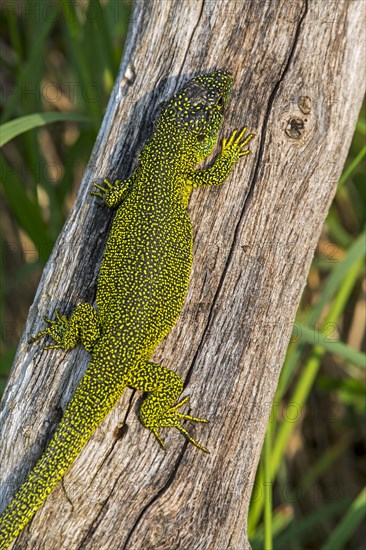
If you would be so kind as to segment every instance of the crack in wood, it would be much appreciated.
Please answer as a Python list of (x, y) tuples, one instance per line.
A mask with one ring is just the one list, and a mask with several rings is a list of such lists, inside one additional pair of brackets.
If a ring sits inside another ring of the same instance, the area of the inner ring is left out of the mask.
[(66, 499), (69, 503), (71, 506), (71, 513), (75, 512), (74, 511), (74, 506), (72, 501), (67, 492), (64, 481), (64, 478), (62, 478), (61, 481), (61, 486), (64, 493)]
[[(91, 480), (91, 485), (100, 471), (102, 470), (105, 463), (110, 456), (113, 452), (116, 445), (120, 440), (122, 438), (116, 437), (116, 439), (114, 440), (112, 445), (109, 450), (106, 454), (103, 460), (97, 469), (92, 479)], [(126, 422), (128, 415), (132, 408), (133, 399), (136, 393), (134, 390), (130, 397), (128, 405), (126, 409), (122, 423), (122, 426), (126, 425)]]
[(80, 550), (86, 547), (85, 544), (88, 543), (97, 529), (100, 522), (99, 519), (101, 515), (105, 510), (105, 507), (114, 491), (116, 486), (119, 481), (122, 474), (122, 472), (116, 479), (108, 495), (103, 502), (97, 515), (89, 527), (88, 530), (83, 538), (75, 549)]
[(238, 233), (242, 225), (243, 219), (251, 200), (263, 156), (264, 142), (270, 114), (272, 107), (280, 85), (289, 69), (290, 64), (293, 58), (301, 28), (304, 19), (308, 11), (308, 0), (304, 0), (304, 11), (300, 18), (295, 32), (294, 39), (286, 64), (279, 79), (275, 85), (269, 97), (268, 104), (264, 117), (257, 157), (252, 177), (249, 188), (244, 200), (243, 205), (239, 219), (234, 231), (231, 246), (221, 274), (217, 288), (214, 295), (208, 315), (206, 325), (203, 331), (202, 336), (198, 345), (197, 350), (193, 357), (192, 361), (185, 378), (185, 387), (189, 384), (197, 358), (202, 348), (206, 334), (211, 324), (214, 309), (222, 288), (230, 264), (232, 260)]
[(188, 445), (188, 441), (186, 441), (183, 446), (181, 451), (171, 473), (162, 488), (158, 490), (156, 494), (142, 509), (140, 513), (137, 517), (129, 532), (127, 536), (124, 544), (121, 548), (121, 550), (127, 550), (127, 546), (138, 526), (141, 522), (146, 513), (150, 508), (159, 498), (165, 494), (173, 483), (178, 471), (179, 467), (181, 464)]

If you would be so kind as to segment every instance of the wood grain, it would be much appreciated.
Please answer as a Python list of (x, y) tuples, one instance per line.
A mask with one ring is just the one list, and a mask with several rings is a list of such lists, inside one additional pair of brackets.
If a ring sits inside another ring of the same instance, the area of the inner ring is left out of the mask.
[(235, 88), (226, 116), (222, 136), (244, 125), (257, 134), (252, 146), (253, 155), (237, 165), (232, 176), (222, 188), (195, 191), (189, 204), (195, 231), (195, 258), (188, 298), (178, 323), (154, 355), (161, 363), (178, 371), (186, 381), (186, 393), (192, 394), (191, 407), (196, 415), (209, 417), (211, 424), (192, 427), (193, 436), (211, 449), (208, 456), (187, 445), (181, 435), (170, 430), (165, 434), (168, 450), (164, 453), (136, 418), (136, 406), (141, 396), (128, 391), (96, 432), (61, 483), (15, 543), (14, 549), (170, 549), (220, 550), (249, 548), (246, 531), (248, 506), (271, 405), (295, 315), (319, 235), (347, 154), (364, 93), (365, 37), (362, 27), (365, 15), (364, 0), (315, 1), (309, 0), (219, 1), (137, 0), (121, 65), (109, 105), (75, 203), (44, 272), (29, 317), (2, 404), (0, 447), (2, 506), (7, 503), (45, 447), (88, 362), (88, 354), (80, 348), (70, 353), (41, 350), (41, 345), (27, 346), (25, 340), (42, 326), (42, 315), (51, 315), (56, 306), (66, 313), (80, 301), (93, 301), (99, 264), (113, 215), (88, 195), (90, 183), (104, 177), (127, 177), (148, 134), (157, 105), (194, 74), (220, 67), (231, 69), (235, 75)]

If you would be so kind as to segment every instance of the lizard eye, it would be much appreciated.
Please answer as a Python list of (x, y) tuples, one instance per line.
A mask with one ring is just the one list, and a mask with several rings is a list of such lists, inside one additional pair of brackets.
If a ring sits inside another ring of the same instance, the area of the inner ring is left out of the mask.
[(200, 144), (201, 143), (205, 140), (205, 135), (201, 134), (197, 136), (197, 140)]
[(216, 105), (221, 109), (224, 105), (224, 101), (223, 97), (220, 97), (218, 100)]

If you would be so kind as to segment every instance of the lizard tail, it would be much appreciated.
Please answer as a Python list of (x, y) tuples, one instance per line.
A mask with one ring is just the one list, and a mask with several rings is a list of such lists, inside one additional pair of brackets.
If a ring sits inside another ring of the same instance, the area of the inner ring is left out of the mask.
[[(73, 397), (65, 411), (62, 419), (56, 431), (49, 444), (31, 472), (0, 517), (0, 550), (5, 550), (27, 524), (44, 502), (50, 493), (62, 478), (104, 417), (108, 414), (123, 392), (123, 388), (107, 387), (105, 381), (101, 382), (95, 375), (90, 364)], [(90, 384), (100, 391), (90, 393)], [(100, 383), (104, 386), (96, 388)], [(99, 395), (104, 396), (98, 400)]]

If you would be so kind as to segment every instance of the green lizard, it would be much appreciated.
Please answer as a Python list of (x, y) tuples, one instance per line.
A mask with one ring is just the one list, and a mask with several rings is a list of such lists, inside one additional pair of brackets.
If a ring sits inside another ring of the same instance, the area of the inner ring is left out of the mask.
[(55, 344), (44, 347), (70, 350), (81, 342), (91, 355), (91, 361), (71, 400), (55, 433), (41, 457), (0, 518), (0, 549), (6, 548), (25, 526), (66, 472), (97, 427), (118, 401), (126, 386), (149, 394), (140, 407), (140, 418), (144, 426), (151, 430), (164, 448), (164, 443), (159, 432), (161, 428), (174, 427), (181, 431), (192, 444), (202, 450), (207, 450), (191, 437), (181, 423), (182, 419), (201, 423), (207, 421), (178, 411), (189, 397), (177, 401), (183, 390), (183, 382), (176, 373), (149, 360), (153, 351), (174, 325), (182, 307), (188, 286), (192, 261), (192, 226), (187, 210), (188, 201), (193, 188), (220, 185), (225, 181), (236, 162), (251, 151), (244, 149), (254, 135), (245, 136), (246, 130), (234, 131), (228, 140), (223, 140), (221, 153), (210, 168), (196, 169), (197, 165), (210, 154), (216, 142), (223, 119), (223, 110), (229, 96), (233, 79), (229, 70), (219, 70), (194, 77), (163, 105), (153, 134), (140, 155), (138, 166), (128, 179), (111, 184), (106, 178), (103, 185), (96, 184), (92, 194), (101, 197), (108, 206), (117, 209), (104, 253), (97, 286), (96, 309), (88, 303), (79, 304), (68, 319), (57, 311), (55, 320), (45, 319), (49, 326), (36, 335), (30, 343), (48, 334)]

